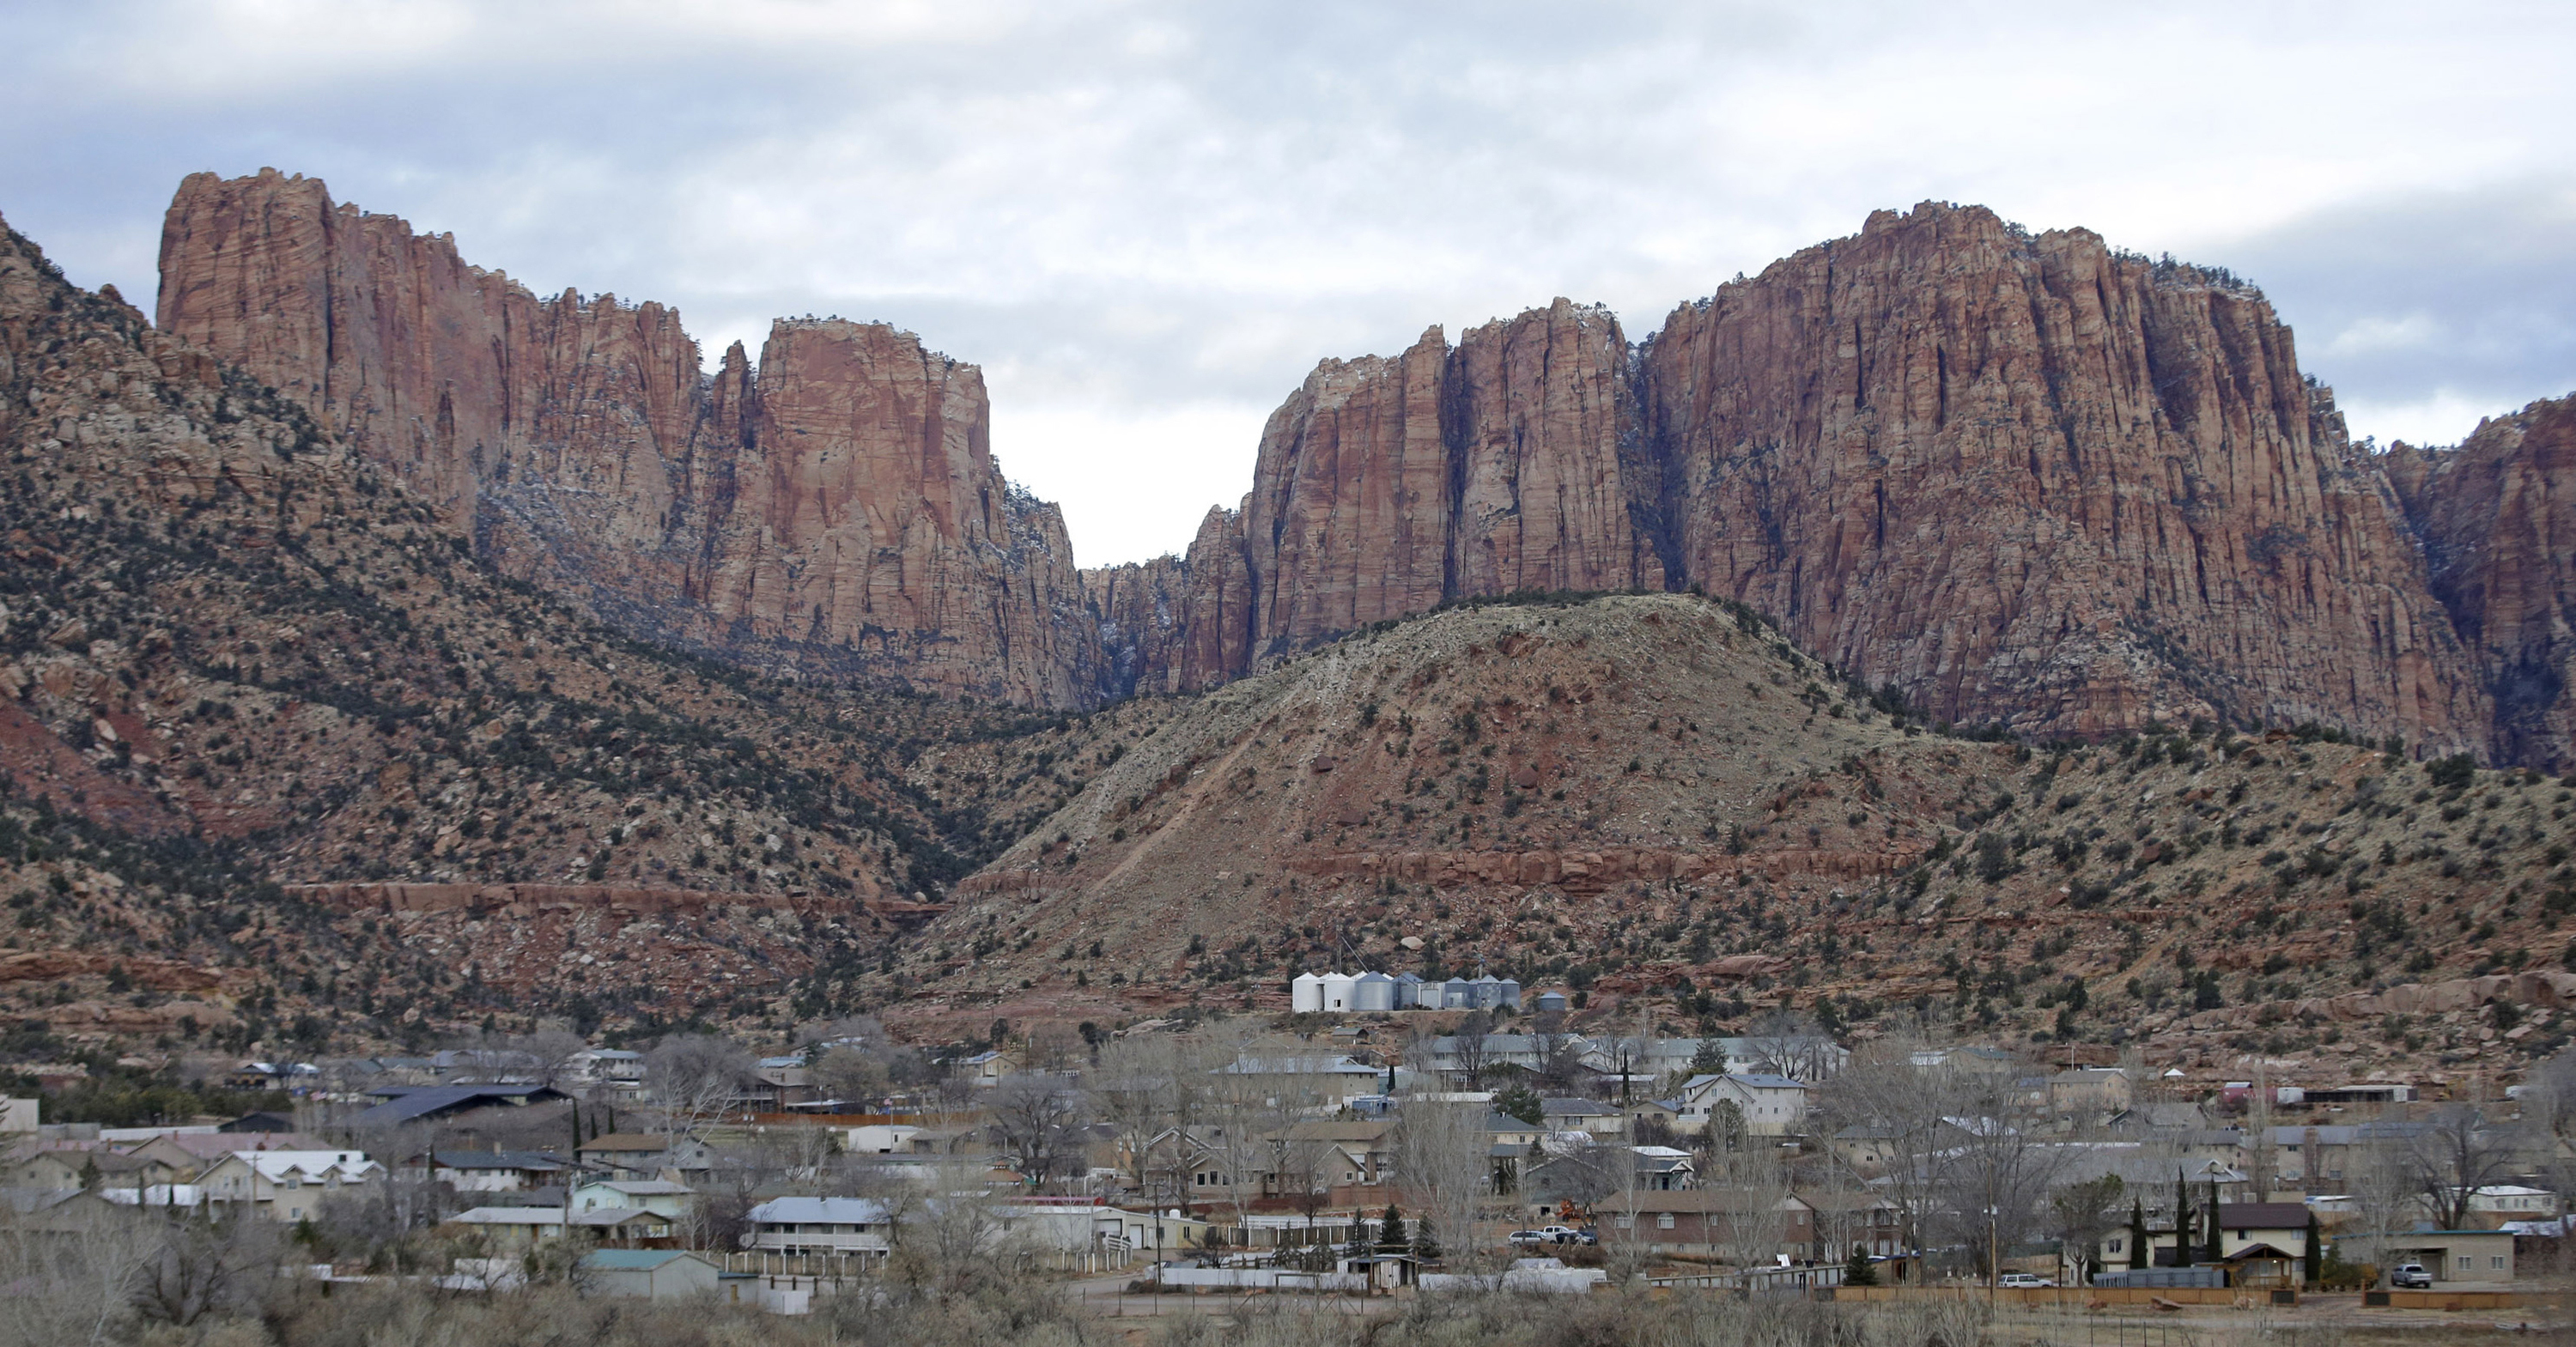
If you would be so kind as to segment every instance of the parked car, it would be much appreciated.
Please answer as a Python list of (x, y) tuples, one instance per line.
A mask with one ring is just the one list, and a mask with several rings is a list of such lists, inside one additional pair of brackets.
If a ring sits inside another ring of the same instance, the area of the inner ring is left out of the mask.
[(1538, 1230), (1520, 1230), (1509, 1233), (1508, 1242), (1515, 1246), (1535, 1246), (1554, 1242), (1549, 1236)]
[(2396, 1268), (2390, 1275), (2391, 1286), (2401, 1289), (2430, 1289), (2432, 1282), (2430, 1274), (2421, 1264), (2407, 1263)]
[(2000, 1276), (1997, 1283), (1999, 1287), (2007, 1289), (2031, 1289), (2056, 1287), (2055, 1280), (2040, 1277), (2034, 1274), (2023, 1272), (2007, 1272)]

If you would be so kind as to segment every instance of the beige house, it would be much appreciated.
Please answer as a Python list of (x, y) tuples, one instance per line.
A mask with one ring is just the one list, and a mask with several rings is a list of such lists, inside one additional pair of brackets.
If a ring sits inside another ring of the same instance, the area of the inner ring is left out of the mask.
[(1733, 1102), (1749, 1136), (1786, 1136), (1804, 1131), (1808, 1086), (1786, 1076), (1763, 1074), (1700, 1075), (1685, 1083), (1680, 1099), (1683, 1128), (1693, 1131), (1708, 1130), (1722, 1103)]
[(2126, 1071), (2116, 1067), (2076, 1067), (2048, 1077), (2045, 1082), (2046, 1107), (2053, 1114), (2115, 1113), (2130, 1108), (2134, 1096), (2133, 1085)]
[(359, 1151), (236, 1151), (208, 1169), (198, 1183), (212, 1204), (266, 1219), (292, 1223), (315, 1215), (325, 1197), (381, 1179), (384, 1168)]

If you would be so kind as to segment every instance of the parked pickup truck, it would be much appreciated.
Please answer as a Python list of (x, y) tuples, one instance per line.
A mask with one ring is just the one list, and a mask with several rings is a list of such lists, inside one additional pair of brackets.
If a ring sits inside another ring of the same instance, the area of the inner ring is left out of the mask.
[(1591, 1232), (1561, 1225), (1550, 1225), (1539, 1229), (1514, 1231), (1507, 1238), (1515, 1246), (1534, 1246), (1552, 1244), (1597, 1244), (1597, 1236)]
[(2431, 1289), (2432, 1279), (2429, 1273), (2421, 1264), (2408, 1263), (2398, 1266), (2390, 1275), (2391, 1286), (2400, 1289)]

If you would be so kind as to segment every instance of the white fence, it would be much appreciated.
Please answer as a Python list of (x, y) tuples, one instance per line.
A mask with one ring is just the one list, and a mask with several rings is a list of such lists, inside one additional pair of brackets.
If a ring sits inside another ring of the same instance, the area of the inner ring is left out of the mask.
[(1159, 1275), (1159, 1282), (1166, 1287), (1365, 1292), (1369, 1287), (1369, 1279), (1365, 1274), (1334, 1272), (1309, 1272), (1272, 1268), (1166, 1268)]

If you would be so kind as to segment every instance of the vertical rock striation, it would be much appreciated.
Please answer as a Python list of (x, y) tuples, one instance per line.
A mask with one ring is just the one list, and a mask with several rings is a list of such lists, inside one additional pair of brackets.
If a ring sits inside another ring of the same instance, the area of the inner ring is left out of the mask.
[(674, 310), (570, 293), (548, 298), (460, 260), (451, 235), (419, 236), (402, 220), (332, 203), (322, 182), (268, 171), (242, 180), (195, 174), (182, 183), (164, 225), (159, 326), (199, 342), (308, 405), (328, 428), (442, 507), (499, 569), (570, 597), (633, 633), (788, 672), (908, 682), (1053, 706), (1088, 704), (1102, 663), (1059, 515), (1005, 483), (990, 455), (981, 374), (885, 326), (813, 321), (777, 325), (756, 374), (737, 345), (710, 381)]
[(2457, 448), (2422, 450), (2399, 443), (2386, 457), (2387, 471), (2430, 558), (2432, 591), (2447, 609), (2460, 636), (2477, 652), (2484, 686), (2496, 705), (2489, 757), (2563, 772), (2576, 768), (2576, 709), (2568, 695), (2576, 670), (2576, 396), (2533, 403), (2514, 415), (2489, 420)]
[(2329, 393), (2299, 375), (2290, 335), (2258, 293), (2222, 274), (2119, 254), (2084, 230), (2029, 236), (1982, 209), (1930, 205), (1874, 216), (1860, 235), (1810, 249), (1676, 311), (1658, 334), (1632, 349), (1609, 313), (1564, 302), (1473, 330), (1452, 350), (1434, 330), (1400, 357), (1325, 362), (1270, 420), (1239, 530), (1211, 525), (1159, 585), (1179, 602), (1134, 661), (1150, 686), (1202, 687), (1339, 632), (1462, 598), (1530, 589), (1706, 588), (1773, 613), (1799, 643), (1944, 720), (2005, 722), (2030, 733), (2102, 733), (2162, 720), (2320, 721), (2444, 750), (2483, 739), (2489, 705), (2385, 479), (2347, 440)]
[(1878, 212), (1860, 235), (1809, 249), (1674, 313), (1643, 354), (1649, 433), (1665, 462), (1675, 547), (1690, 582), (1773, 613), (1800, 644), (1948, 719), (2004, 722), (2026, 731), (2092, 733), (2206, 715), (2279, 723), (2318, 720), (2444, 748), (2479, 740), (2486, 706), (2383, 478), (2348, 444), (2327, 392), (2300, 377), (2289, 332), (2258, 293), (2222, 274), (2114, 253), (2087, 230), (2026, 235), (1983, 209), (1927, 204), (1906, 215)]
[(1474, 328), (1453, 348), (1435, 327), (1399, 356), (1324, 361), (1270, 419), (1263, 433), (1252, 490), (1237, 512), (1211, 512), (1184, 560), (1166, 560), (1169, 632), (1133, 657), (1146, 689), (1185, 690), (1213, 685), (1344, 631), (1428, 611), (1453, 598), (1527, 591), (1662, 589), (1666, 573), (1652, 542), (1661, 479), (1640, 443), (1628, 345), (1613, 314), (1560, 299), (1550, 307)]

